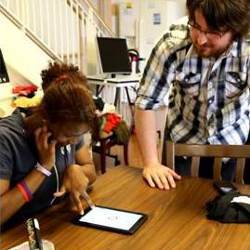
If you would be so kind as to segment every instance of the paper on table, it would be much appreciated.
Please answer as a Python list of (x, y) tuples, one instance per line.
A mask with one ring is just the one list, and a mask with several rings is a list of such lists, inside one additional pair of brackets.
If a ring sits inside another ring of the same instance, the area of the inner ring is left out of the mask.
[[(7, 250), (30, 250), (29, 244), (28, 241), (26, 241), (22, 243), (21, 244), (16, 246), (9, 249)], [(43, 250), (55, 250), (54, 244), (51, 242), (47, 240), (42, 240), (43, 246)]]
[(250, 197), (248, 196), (237, 196), (239, 197), (234, 197), (231, 201), (231, 203), (242, 203), (249, 204), (250, 206)]

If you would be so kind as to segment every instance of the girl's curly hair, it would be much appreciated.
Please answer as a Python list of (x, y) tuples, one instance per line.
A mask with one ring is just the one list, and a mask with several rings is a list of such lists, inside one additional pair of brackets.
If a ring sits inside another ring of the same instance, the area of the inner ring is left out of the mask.
[(91, 129), (94, 128), (95, 118), (95, 107), (91, 92), (87, 84), (87, 80), (85, 76), (80, 72), (79, 72), (78, 68), (72, 65), (62, 64), (55, 62), (53, 63), (49, 63), (48, 69), (41, 71), (42, 83), (42, 87), (44, 91), (44, 95), (41, 102), (39, 108), (48, 120), (53, 123), (60, 123), (68, 122), (85, 123), (89, 125)]

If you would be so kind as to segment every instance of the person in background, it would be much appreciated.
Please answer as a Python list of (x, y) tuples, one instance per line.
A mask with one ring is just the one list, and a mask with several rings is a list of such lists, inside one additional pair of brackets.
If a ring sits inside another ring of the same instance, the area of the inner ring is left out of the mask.
[[(190, 171), (190, 159), (177, 158), (175, 172), (159, 162), (157, 155), (155, 129), (155, 116), (154, 111), (165, 105), (164, 99), (168, 95), (168, 106), (166, 126), (164, 140), (169, 139), (177, 143), (200, 144), (245, 144), (248, 138), (250, 121), (249, 117), (250, 99), (249, 89), (250, 85), (250, 41), (246, 38), (249, 31), (250, 9), (249, 0), (240, 0), (236, 1), (226, 0), (222, 1), (214, 0), (187, 0), (186, 5), (188, 12), (188, 24), (174, 25), (170, 28), (170, 32), (166, 33), (156, 45), (153, 50), (146, 66), (141, 82), (136, 102), (136, 132), (141, 150), (144, 164), (143, 175), (150, 186), (165, 189), (174, 188), (177, 180), (181, 179), (181, 175), (188, 175)], [(235, 165), (233, 160), (228, 160), (223, 163), (222, 172), (223, 179), (232, 180), (234, 173)], [(203, 177), (212, 178), (212, 158), (202, 160), (199, 175)]]
[(0, 120), (0, 200), (1, 224), (5, 225), (16, 219), (23, 219), (50, 206), (55, 202), (56, 198), (68, 193), (75, 210), (81, 213), (84, 210), (81, 202), (82, 194), (90, 184), (94, 182), (96, 178), (95, 168), (92, 159), (91, 148), (83, 141), (83, 135), (93, 129), (95, 116), (95, 106), (92, 99), (91, 93), (88, 87), (86, 78), (79, 72), (77, 66), (55, 63), (50, 63), (48, 69), (42, 71), (41, 76), (43, 81), (42, 86), (44, 91), (44, 95), (39, 105), (24, 113), (20, 109), (16, 109), (10, 116)]

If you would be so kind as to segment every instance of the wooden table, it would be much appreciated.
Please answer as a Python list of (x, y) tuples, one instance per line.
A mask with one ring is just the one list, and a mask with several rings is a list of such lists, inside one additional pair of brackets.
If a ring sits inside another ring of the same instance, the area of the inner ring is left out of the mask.
[[(162, 191), (148, 187), (143, 180), (141, 176), (141, 170), (129, 167), (116, 167), (98, 178), (94, 186), (91, 196), (96, 204), (146, 213), (149, 217), (146, 222), (134, 235), (130, 236), (73, 225), (70, 221), (73, 217), (72, 212), (68, 212), (61, 208), (53, 209), (44, 213), (38, 217), (40, 223), (42, 238), (52, 241), (55, 245), (56, 249), (116, 250), (123, 249), (135, 250), (178, 249), (184, 250), (189, 249), (217, 249), (250, 249), (250, 226), (246, 224), (222, 224), (215, 221), (211, 221), (206, 218), (205, 203), (216, 196), (216, 192), (212, 186), (212, 181), (198, 178), (185, 178), (177, 184), (177, 188), (169, 191)], [(27, 235), (23, 224), (16, 227), (2, 234), (0, 249), (6, 249), (27, 240)], [(244, 194), (250, 194), (250, 185), (238, 187)]]

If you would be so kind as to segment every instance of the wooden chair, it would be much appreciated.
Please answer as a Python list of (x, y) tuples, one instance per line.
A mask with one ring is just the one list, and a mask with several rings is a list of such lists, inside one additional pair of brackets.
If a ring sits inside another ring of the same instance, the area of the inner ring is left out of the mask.
[[(108, 156), (114, 159), (115, 161), (115, 165), (120, 165), (120, 161), (118, 159), (118, 155), (114, 155), (110, 153), (110, 150), (112, 146), (118, 145), (115, 141), (113, 137), (113, 135), (112, 135), (105, 138), (98, 138), (97, 143), (97, 144), (93, 146), (93, 152), (96, 152), (100, 154), (100, 162), (101, 172), (103, 175), (106, 171), (106, 157)], [(125, 143), (121, 146), (123, 146), (123, 153), (124, 161), (125, 165), (128, 165), (128, 143)]]
[(246, 158), (250, 158), (250, 145), (208, 145), (186, 144), (176, 144), (167, 140), (166, 145), (167, 155), (166, 163), (169, 168), (175, 169), (175, 156), (183, 156), (192, 157), (191, 166), (191, 176), (198, 176), (199, 169), (200, 157), (214, 157), (213, 172), (213, 178), (217, 180), (221, 180), (221, 174), (222, 158), (236, 158), (236, 182), (239, 183), (244, 184), (244, 170)]

